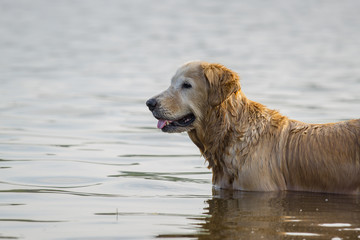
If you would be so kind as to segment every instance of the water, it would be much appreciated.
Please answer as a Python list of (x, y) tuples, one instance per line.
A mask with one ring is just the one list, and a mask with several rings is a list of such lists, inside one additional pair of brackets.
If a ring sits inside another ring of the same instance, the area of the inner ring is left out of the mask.
[(334, 239), (360, 239), (360, 198), (356, 196), (289, 192), (281, 193), (265, 193), (212, 191), (211, 175), (198, 151), (185, 134), (163, 134), (156, 129), (156, 122), (145, 107), (145, 100), (167, 87), (177, 67), (186, 61), (198, 59), (222, 63), (240, 73), (243, 90), (249, 98), (279, 110), (289, 117), (308, 122), (329, 122), (360, 117), (360, 2), (355, 0), (335, 1), (306, 0), (286, 2), (280, 1), (154, 1), (49, 1), (1, 0), (0, 5), (0, 231), (0, 239)]

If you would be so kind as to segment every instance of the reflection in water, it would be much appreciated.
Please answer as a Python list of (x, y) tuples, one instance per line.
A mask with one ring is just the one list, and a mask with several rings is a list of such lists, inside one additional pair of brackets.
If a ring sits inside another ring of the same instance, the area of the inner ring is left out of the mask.
[(330, 239), (338, 237), (340, 239), (356, 239), (360, 238), (360, 198), (355, 196), (346, 195), (321, 194), (292, 192), (264, 193), (219, 191), (215, 190), (213, 198), (207, 201), (208, 205), (206, 212), (209, 216), (205, 218), (204, 222), (199, 225), (205, 234), (200, 234), (197, 239), (281, 239), (285, 238), (290, 239)]
[(214, 190), (212, 198), (206, 201), (207, 205), (202, 217), (196, 218), (192, 217), (189, 219), (197, 221), (193, 225), (198, 229), (196, 234), (160, 234), (156, 238), (196, 238), (201, 240), (210, 239), (312, 239), (360, 239), (360, 200), (359, 196), (315, 193), (295, 192), (272, 192), (268, 193), (256, 192), (249, 192), (218, 190)]

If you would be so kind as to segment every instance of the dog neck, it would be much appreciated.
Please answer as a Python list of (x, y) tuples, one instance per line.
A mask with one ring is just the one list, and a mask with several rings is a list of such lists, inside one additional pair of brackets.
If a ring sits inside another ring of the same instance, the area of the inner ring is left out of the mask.
[[(237, 177), (239, 170), (246, 160), (250, 148), (258, 143), (260, 137), (265, 129), (275, 125), (280, 126), (279, 122), (285, 118), (276, 111), (268, 109), (264, 106), (248, 99), (240, 90), (231, 96), (219, 105), (214, 107), (210, 107), (201, 121), (200, 126), (188, 132), (190, 138), (200, 150), (202, 154), (209, 164), (208, 168), (212, 169), (213, 173), (213, 182), (215, 185), (222, 176), (229, 176), (228, 182), (232, 182)], [(235, 142), (237, 146), (229, 146)]]

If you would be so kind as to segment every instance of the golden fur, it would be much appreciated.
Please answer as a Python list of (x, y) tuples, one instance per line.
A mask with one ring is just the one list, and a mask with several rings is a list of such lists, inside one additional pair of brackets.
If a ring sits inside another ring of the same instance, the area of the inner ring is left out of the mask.
[(149, 100), (147, 104), (155, 117), (159, 119), (160, 127), (164, 132), (181, 132), (186, 131), (191, 139), (200, 150), (213, 172), (213, 184), (218, 187), (223, 188), (254, 191), (265, 191), (288, 190), (360, 194), (360, 119), (326, 124), (309, 124), (289, 119), (277, 111), (268, 109), (264, 105), (247, 99), (241, 89), (238, 75), (234, 72), (221, 65), (202, 62), (191, 62), (182, 66), (176, 73), (171, 82), (171, 86), (164, 92)]

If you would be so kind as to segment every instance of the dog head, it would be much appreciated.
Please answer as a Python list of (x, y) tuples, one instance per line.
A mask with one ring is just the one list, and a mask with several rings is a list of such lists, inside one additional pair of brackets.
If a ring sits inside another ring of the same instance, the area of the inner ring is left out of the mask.
[(178, 69), (171, 81), (171, 85), (168, 89), (156, 96), (148, 100), (146, 103), (150, 110), (158, 121), (158, 128), (165, 132), (180, 132), (189, 131), (199, 126), (207, 110), (219, 105), (234, 93), (240, 90), (239, 78), (237, 74), (221, 65), (197, 61), (193, 61), (185, 64)]

